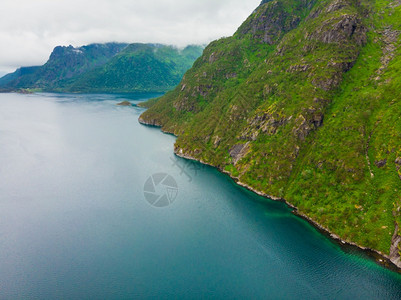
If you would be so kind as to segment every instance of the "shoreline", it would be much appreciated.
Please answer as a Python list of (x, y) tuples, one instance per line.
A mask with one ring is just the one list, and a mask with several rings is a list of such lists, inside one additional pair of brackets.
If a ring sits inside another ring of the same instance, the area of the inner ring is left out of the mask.
[[(401, 274), (401, 267), (398, 266), (391, 261), (389, 256), (377, 250), (358, 245), (357, 243), (345, 241), (325, 227), (303, 213), (299, 211), (297, 207), (289, 202), (285, 199), (266, 194), (253, 188), (242, 182), (236, 177), (232, 176), (230, 172), (226, 171), (211, 164), (190, 156), (184, 153), (183, 150), (177, 151), (178, 149), (174, 148), (174, 154), (178, 157), (198, 162), (216, 169), (221, 173), (227, 175), (238, 185), (262, 197), (269, 199), (269, 200), (283, 202), (289, 207), (293, 209), (292, 213), (306, 221), (324, 235), (340, 246), (340, 248), (349, 247), (347, 248), (356, 249), (364, 253), (379, 265), (397, 273)], [(154, 123), (149, 123), (140, 118), (138, 120), (140, 124), (147, 126), (159, 128), (165, 134), (170, 134), (178, 137), (173, 133), (163, 130), (161, 125)]]

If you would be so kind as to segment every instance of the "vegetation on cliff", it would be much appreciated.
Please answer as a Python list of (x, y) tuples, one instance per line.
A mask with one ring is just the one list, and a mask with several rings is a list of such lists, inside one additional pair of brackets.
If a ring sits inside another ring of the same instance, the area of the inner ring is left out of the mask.
[(175, 90), (148, 104), (150, 108), (139, 118), (142, 123), (160, 126), (166, 131), (178, 135), (175, 152), (215, 165), (252, 188), (274, 197), (286, 199), (303, 213), (343, 239), (387, 254), (400, 268), (401, 180), (401, 57), (400, 53), (401, 13), (401, 2), (384, 0), (277, 0), (263, 2), (232, 37), (221, 39), (210, 44), (188, 72)]

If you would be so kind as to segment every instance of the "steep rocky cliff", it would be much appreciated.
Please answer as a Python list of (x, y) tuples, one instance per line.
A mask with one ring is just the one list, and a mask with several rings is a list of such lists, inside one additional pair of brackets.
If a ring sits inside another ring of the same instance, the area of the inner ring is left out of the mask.
[(158, 100), (149, 103), (150, 108), (140, 118), (141, 123), (161, 126), (163, 130), (177, 135), (176, 152), (215, 166), (229, 173), (240, 182), (266, 195), (285, 200), (297, 207), (300, 212), (345, 241), (380, 252), (400, 267), (400, 254), (401, 158), (401, 78), (397, 75), (401, 70), (400, 42), (401, 22), (401, 5), (400, 1), (346, 0), (278, 0), (263, 2), (232, 37), (212, 42), (184, 77), (178, 87)]

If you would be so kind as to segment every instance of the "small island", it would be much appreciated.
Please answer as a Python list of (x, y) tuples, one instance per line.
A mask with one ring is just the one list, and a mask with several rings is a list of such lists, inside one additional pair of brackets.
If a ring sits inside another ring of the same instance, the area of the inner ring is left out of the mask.
[(119, 106), (133, 106), (133, 104), (128, 101), (124, 101), (117, 104)]

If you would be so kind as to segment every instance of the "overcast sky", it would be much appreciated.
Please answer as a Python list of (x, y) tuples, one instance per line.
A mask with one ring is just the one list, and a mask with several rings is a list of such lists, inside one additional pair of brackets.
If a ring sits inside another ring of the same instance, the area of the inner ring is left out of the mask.
[(184, 46), (188, 44), (204, 44), (221, 37), (232, 35), (241, 24), (259, 4), (261, 0), (0, 0), (0, 73), (15, 71), (18, 66), (40, 65), (46, 62), (53, 48), (58, 45), (67, 45), (80, 46), (96, 42), (154, 42)]

